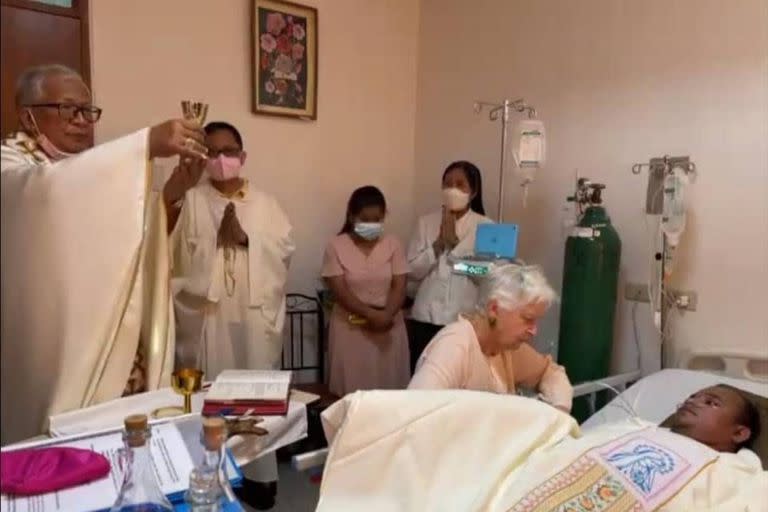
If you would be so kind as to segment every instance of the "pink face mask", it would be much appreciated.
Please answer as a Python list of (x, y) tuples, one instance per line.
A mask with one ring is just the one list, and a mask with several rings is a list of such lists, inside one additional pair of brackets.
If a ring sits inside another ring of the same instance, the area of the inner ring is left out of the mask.
[(29, 111), (31, 120), (36, 132), (35, 140), (44, 153), (54, 162), (73, 156), (74, 154), (63, 151), (53, 144), (47, 136), (41, 133), (37, 125), (34, 115)]
[(206, 167), (206, 170), (212, 180), (217, 181), (224, 181), (238, 177), (242, 167), (241, 157), (229, 157), (221, 154), (217, 157), (212, 159), (208, 159)]
[(36, 137), (36, 141), (40, 147), (52, 161), (57, 161), (62, 160), (69, 157), (74, 156), (74, 154), (65, 152), (61, 150), (53, 144), (47, 136), (41, 134)]

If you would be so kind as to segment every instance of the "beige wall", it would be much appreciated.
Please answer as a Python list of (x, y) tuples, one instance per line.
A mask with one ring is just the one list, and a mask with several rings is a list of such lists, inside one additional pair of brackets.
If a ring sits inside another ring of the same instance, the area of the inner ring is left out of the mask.
[[(648, 282), (647, 244), (643, 213), (647, 175), (632, 176), (631, 164), (666, 154), (692, 156), (701, 173), (691, 192), (691, 211), (675, 284), (699, 292), (698, 310), (674, 321), (675, 352), (691, 347), (727, 347), (768, 351), (768, 24), (768, 3), (763, 0), (472, 0), (422, 0), (420, 19), (415, 195), (417, 214), (438, 206), (437, 185), (441, 169), (450, 160), (464, 158), (476, 161), (484, 172), (489, 207), (495, 213), (498, 173), (499, 126), (472, 112), (473, 100), (524, 97), (538, 109), (548, 131), (548, 164), (530, 190), (528, 209), (521, 210), (519, 188), (509, 181), (506, 219), (521, 224), (521, 257), (541, 264), (559, 288), (562, 276), (564, 199), (572, 191), (574, 170), (606, 185), (606, 205), (623, 241), (622, 281)], [(615, 359), (617, 369), (631, 370), (635, 363), (629, 304), (620, 301)], [(658, 351), (646, 304), (637, 309), (647, 371), (658, 365)], [(557, 340), (558, 312), (552, 312), (543, 326), (539, 343)]]
[[(180, 98), (201, 98), (211, 103), (211, 119), (227, 119), (242, 129), (250, 155), (249, 175), (259, 186), (277, 196), (294, 223), (299, 247), (291, 271), (290, 290), (311, 290), (326, 240), (338, 229), (349, 192), (359, 184), (380, 184), (391, 204), (390, 228), (405, 239), (415, 216), (439, 206), (438, 180), (445, 163), (463, 157), (477, 162), (485, 173), (487, 207), (495, 213), (499, 126), (471, 113), (473, 100), (523, 96), (537, 107), (548, 129), (548, 163), (531, 189), (527, 211), (521, 210), (519, 189), (508, 180), (506, 218), (521, 224), (521, 257), (542, 264), (559, 288), (564, 245), (564, 198), (571, 192), (575, 170), (607, 185), (606, 204), (623, 241), (622, 281), (648, 281), (647, 238), (643, 220), (646, 177), (630, 174), (631, 164), (662, 154), (690, 154), (699, 167), (700, 177), (692, 189), (692, 211), (674, 284), (699, 292), (699, 310), (675, 320), (676, 352), (689, 347), (768, 347), (768, 129), (768, 4), (763, 0), (471, 0), (315, 0), (320, 13), (319, 120), (305, 123), (250, 114), (250, 21), (248, 0), (92, 1), (93, 82), (96, 99), (106, 110), (97, 138), (105, 140), (178, 114)], [(635, 362), (629, 304), (622, 301), (618, 309), (616, 369), (631, 369)], [(637, 309), (646, 370), (658, 365), (658, 353), (645, 304)], [(539, 342), (544, 346), (557, 338), (557, 310), (544, 321)]]
[(390, 203), (390, 228), (400, 235), (407, 235), (412, 214), (418, 3), (410, 0), (320, 0), (303, 2), (319, 8), (319, 78), (318, 121), (308, 122), (253, 115), (251, 111), (250, 76), (250, 2), (246, 0), (99, 0), (92, 2), (92, 68), (95, 99), (105, 111), (96, 136), (102, 141), (180, 114), (180, 99), (200, 99), (211, 103), (209, 118), (231, 121), (242, 131), (249, 153), (248, 176), (259, 187), (277, 196), (293, 223), (298, 246), (292, 265), (289, 287), (291, 291), (312, 291), (325, 243), (341, 226), (348, 196), (355, 187), (367, 184), (380, 185)]

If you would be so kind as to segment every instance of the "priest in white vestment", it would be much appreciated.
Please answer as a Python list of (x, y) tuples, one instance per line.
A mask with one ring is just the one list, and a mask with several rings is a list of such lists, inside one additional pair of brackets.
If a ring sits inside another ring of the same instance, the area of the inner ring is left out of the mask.
[[(208, 162), (201, 182), (186, 193), (183, 200), (172, 205), (178, 212), (178, 221), (173, 232), (174, 264), (172, 284), (177, 322), (177, 365), (203, 368), (207, 379), (212, 380), (224, 369), (280, 369), (285, 315), (285, 288), (290, 258), (294, 250), (290, 223), (277, 201), (269, 195), (257, 189), (240, 174), (246, 158), (241, 135), (235, 127), (227, 123), (215, 122), (205, 126)], [(259, 482), (277, 481), (276, 459), (272, 453), (243, 469), (247, 478)]]
[(125, 392), (168, 386), (174, 353), (173, 310), (169, 292), (169, 252), (166, 214), (162, 201), (150, 192), (151, 176), (150, 158), (182, 154), (188, 160), (169, 182), (167, 196), (182, 195), (193, 182), (205, 152), (203, 131), (192, 122), (172, 120), (92, 148), (93, 126), (100, 118), (101, 109), (92, 105), (91, 92), (77, 73), (59, 64), (28, 69), (20, 76), (15, 97), (21, 130), (5, 139), (2, 145), (2, 278), (1, 361), (2, 445), (44, 433), (48, 416), (121, 397)]

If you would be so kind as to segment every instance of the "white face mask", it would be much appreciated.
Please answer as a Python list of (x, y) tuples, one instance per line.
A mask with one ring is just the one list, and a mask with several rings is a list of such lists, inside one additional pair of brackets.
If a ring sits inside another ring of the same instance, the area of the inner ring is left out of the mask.
[(449, 211), (460, 211), (465, 209), (469, 203), (470, 199), (470, 195), (467, 193), (457, 188), (442, 188), (443, 204)]
[(357, 235), (366, 240), (370, 241), (378, 239), (381, 235), (383, 231), (383, 227), (382, 223), (368, 222), (356, 222), (354, 225), (354, 231)]

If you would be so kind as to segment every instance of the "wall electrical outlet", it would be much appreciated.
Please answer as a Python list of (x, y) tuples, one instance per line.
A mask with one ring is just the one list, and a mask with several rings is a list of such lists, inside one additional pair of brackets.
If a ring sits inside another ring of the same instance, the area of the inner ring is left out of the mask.
[(675, 300), (676, 307), (680, 310), (689, 311), (696, 311), (698, 298), (696, 292), (692, 291), (680, 291), (674, 290), (671, 292)]
[[(692, 312), (697, 310), (698, 297), (696, 291), (690, 291), (670, 290), (670, 294), (674, 299), (676, 308), (681, 311), (688, 311)], [(624, 298), (628, 301), (644, 303), (649, 303), (649, 290), (647, 284), (631, 283), (626, 283), (625, 288)]]
[(631, 283), (627, 283), (625, 286), (625, 292), (624, 296), (626, 300), (636, 302), (641, 302), (646, 303), (650, 302), (649, 299), (649, 289), (647, 284)]

